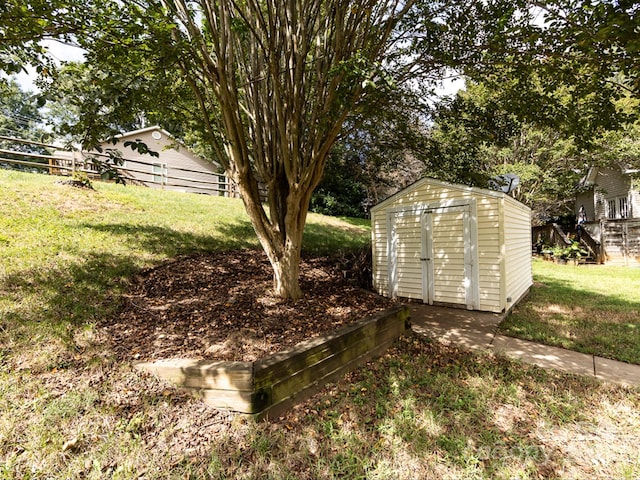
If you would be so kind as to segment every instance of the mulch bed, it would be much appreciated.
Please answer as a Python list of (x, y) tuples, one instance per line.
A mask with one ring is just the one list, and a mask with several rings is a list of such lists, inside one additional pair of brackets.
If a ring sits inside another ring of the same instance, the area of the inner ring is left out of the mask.
[(241, 250), (183, 258), (144, 272), (126, 296), (121, 314), (103, 327), (110, 338), (114, 352), (121, 359), (146, 361), (163, 358), (185, 358), (238, 361), (254, 361), (267, 355), (289, 348), (306, 339), (323, 334), (392, 306), (394, 302), (362, 288), (355, 282), (337, 257), (304, 258), (300, 266), (300, 283), (305, 297), (295, 302), (274, 297), (272, 286), (272, 268), (262, 251)]

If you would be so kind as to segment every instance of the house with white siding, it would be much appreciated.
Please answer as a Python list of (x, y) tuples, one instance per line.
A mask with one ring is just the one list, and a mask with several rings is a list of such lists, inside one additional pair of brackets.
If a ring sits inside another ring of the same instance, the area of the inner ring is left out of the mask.
[(421, 300), (425, 303), (493, 312), (508, 311), (527, 294), (532, 284), (531, 235), (531, 210), (505, 193), (443, 182), (435, 179), (424, 178), (371, 208), (372, 233), (373, 283), (379, 293), (386, 296)]
[[(101, 144), (102, 149), (116, 149), (120, 151), (124, 160), (121, 170), (130, 181), (153, 188), (226, 196), (237, 196), (237, 190), (224, 173), (219, 163), (215, 161), (204, 159), (192, 151), (170, 133), (158, 126), (153, 126), (117, 135), (118, 143), (114, 145), (108, 142)], [(157, 153), (158, 157), (136, 151), (123, 145), (128, 141), (139, 141), (145, 144), (149, 150)]]
[(617, 167), (592, 167), (581, 181), (580, 186), (580, 191), (576, 199), (576, 216), (583, 206), (586, 214), (586, 221), (595, 221), (605, 219), (617, 219), (640, 218), (640, 190), (633, 177), (640, 177), (640, 170), (635, 170)]
[(639, 265), (640, 258), (640, 170), (617, 167), (592, 167), (581, 181), (579, 192), (576, 198), (576, 218), (580, 219), (582, 229), (599, 245), (604, 249), (604, 262), (625, 265)]

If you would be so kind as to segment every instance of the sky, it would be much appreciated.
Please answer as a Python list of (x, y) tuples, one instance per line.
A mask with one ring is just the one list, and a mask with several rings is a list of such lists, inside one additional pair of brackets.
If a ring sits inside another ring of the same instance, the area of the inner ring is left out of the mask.
[[(48, 49), (50, 54), (55, 61), (59, 63), (66, 61), (80, 61), (84, 60), (84, 51), (80, 48), (58, 42), (54, 40), (45, 40), (42, 42)], [(27, 71), (14, 76), (15, 79), (23, 90), (38, 91), (37, 87), (34, 85), (34, 81), (37, 75), (35, 69), (28, 67)]]

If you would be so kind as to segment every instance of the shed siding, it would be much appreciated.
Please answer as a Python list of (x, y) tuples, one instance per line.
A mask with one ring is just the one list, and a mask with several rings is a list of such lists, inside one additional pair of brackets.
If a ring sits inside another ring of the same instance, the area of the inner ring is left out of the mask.
[[(377, 291), (385, 295), (389, 294), (389, 251), (388, 234), (393, 238), (392, 250), (396, 253), (390, 257), (396, 261), (397, 296), (401, 297), (423, 299), (421, 254), (423, 225), (421, 215), (427, 206), (431, 208), (465, 204), (476, 205), (470, 212), (475, 221), (475, 229), (471, 239), (476, 248), (479, 310), (499, 312), (512, 305), (505, 300), (509, 296), (515, 303), (532, 285), (531, 260), (531, 232), (530, 209), (503, 194), (447, 184), (424, 179), (372, 209), (373, 284)], [(433, 301), (438, 302), (465, 305), (464, 238), (463, 211), (453, 210), (434, 210), (431, 216), (432, 228), (430, 238), (433, 246), (434, 290)]]
[(531, 223), (530, 218), (531, 212), (529, 208), (508, 197), (504, 197), (504, 230), (505, 252), (505, 282), (506, 292), (504, 308), (509, 309), (526, 293), (533, 283), (531, 260)]
[(499, 228), (500, 223), (499, 208), (500, 199), (496, 197), (484, 196), (478, 198), (477, 218), (478, 222), (478, 262), (479, 278), (480, 310), (496, 312), (501, 311), (500, 278), (500, 272), (501, 254)]
[(374, 289), (379, 293), (385, 295), (388, 293), (388, 253), (386, 215), (385, 210), (378, 213), (372, 213), (372, 281)]
[[(384, 208), (373, 207), (372, 212), (372, 243), (373, 283), (375, 290), (384, 295), (389, 293), (388, 249), (387, 237), (391, 233), (387, 231), (387, 210), (403, 207), (410, 209), (417, 204), (442, 204), (463, 198), (474, 198), (473, 192), (463, 191), (457, 188), (418, 182), (414, 186), (408, 188), (396, 196), (384, 202)], [(409, 298), (422, 298), (422, 287), (421, 282), (422, 274), (421, 265), (419, 260), (421, 241), (421, 222), (420, 217), (417, 213), (413, 216), (413, 227), (403, 227), (409, 229), (414, 228), (413, 233), (408, 237), (407, 242), (412, 242), (418, 255), (415, 267), (410, 270), (414, 278), (421, 279), (410, 286), (405, 282), (401, 282), (400, 268), (403, 263), (409, 263), (403, 252), (407, 251), (406, 246), (399, 246), (398, 255), (398, 296)], [(407, 278), (409, 274), (406, 270), (403, 278)]]

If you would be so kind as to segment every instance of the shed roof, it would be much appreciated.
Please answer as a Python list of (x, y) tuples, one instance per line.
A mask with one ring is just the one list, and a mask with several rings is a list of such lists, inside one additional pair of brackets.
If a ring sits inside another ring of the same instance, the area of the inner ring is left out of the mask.
[(520, 203), (505, 193), (483, 188), (469, 186), (460, 184), (456, 184), (428, 177), (424, 177), (402, 189), (371, 208), (372, 212), (384, 207), (392, 202), (401, 196), (418, 189), (425, 185), (434, 185), (449, 188), (456, 189), (462, 192), (466, 192), (475, 194), (497, 198), (506, 198), (518, 203)]

